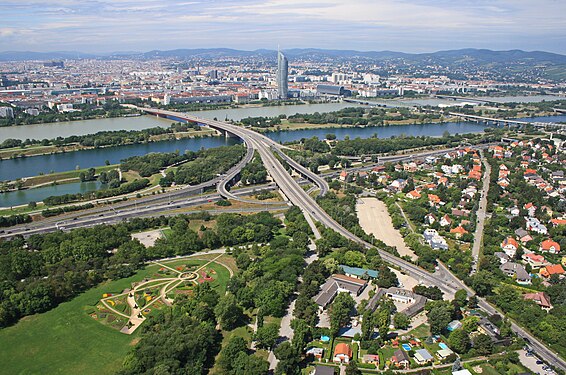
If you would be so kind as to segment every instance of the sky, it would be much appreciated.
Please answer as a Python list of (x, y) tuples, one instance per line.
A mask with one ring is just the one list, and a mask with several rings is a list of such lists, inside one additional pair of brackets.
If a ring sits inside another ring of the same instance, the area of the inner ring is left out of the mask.
[(370, 50), (374, 51), (389, 50), (407, 52), (430, 52), (449, 49), (472, 48), (539, 50), (566, 54), (566, 0), (200, 0), (135, 0), (0, 0), (0, 51), (75, 51), (101, 53), (123, 51), (147, 51), (159, 49), (227, 47), (246, 50), (286, 48), (314, 48)]

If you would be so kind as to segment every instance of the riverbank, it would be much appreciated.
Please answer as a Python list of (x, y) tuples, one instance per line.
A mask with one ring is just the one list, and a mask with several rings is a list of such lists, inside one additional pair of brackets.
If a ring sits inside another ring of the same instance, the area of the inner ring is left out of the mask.
[[(212, 129), (203, 127), (199, 129), (190, 129), (186, 131), (161, 134), (157, 135), (152, 135), (147, 142), (128, 142), (118, 145), (92, 146), (84, 146), (77, 143), (71, 143), (59, 146), (55, 145), (49, 145), (45, 146), (39, 145), (30, 145), (28, 146), (0, 149), (0, 160), (30, 157), (36, 156), (49, 155), (94, 149), (100, 149), (140, 144), (165, 141), (174, 139), (178, 140), (188, 138), (187, 139), (219, 136), (218, 132)], [(96, 132), (93, 136), (96, 137)]]

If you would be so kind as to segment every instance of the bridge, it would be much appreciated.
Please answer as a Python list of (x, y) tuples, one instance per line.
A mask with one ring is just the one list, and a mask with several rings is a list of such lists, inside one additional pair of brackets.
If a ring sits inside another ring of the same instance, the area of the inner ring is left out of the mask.
[(464, 119), (473, 121), (489, 123), (506, 125), (511, 126), (526, 126), (530, 125), (536, 127), (543, 128), (550, 127), (554, 127), (562, 129), (566, 128), (566, 124), (563, 124), (551, 122), (529, 122), (516, 119), (507, 119), (493, 118), (484, 116), (472, 115), (455, 112), (449, 112), (448, 114), (455, 117), (459, 117)]

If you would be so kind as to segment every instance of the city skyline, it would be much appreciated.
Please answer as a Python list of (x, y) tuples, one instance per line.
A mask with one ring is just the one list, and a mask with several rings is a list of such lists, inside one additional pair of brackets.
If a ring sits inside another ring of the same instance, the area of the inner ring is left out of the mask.
[(86, 3), (74, 0), (55, 0), (48, 3), (36, 0), (25, 1), (3, 0), (5, 20), (0, 28), (0, 44), (2, 50), (39, 51), (79, 50), (85, 52), (145, 51), (155, 49), (222, 47), (251, 50), (281, 44), (282, 49), (314, 47), (320, 48), (370, 50), (392, 50), (415, 53), (468, 47), (472, 48), (540, 50), (566, 54), (566, 25), (562, 19), (566, 6), (564, 2), (552, 0), (537, 1), (481, 0), (468, 4), (443, 0), (409, 1), (383, 1), (375, 2), (356, 0), (346, 3), (336, 0), (314, 0), (305, 3), (294, 0), (282, 0), (263, 2), (257, 0), (177, 1), (165, 2), (153, 0), (138, 1), (128, 0), (113, 1), (102, 0)]

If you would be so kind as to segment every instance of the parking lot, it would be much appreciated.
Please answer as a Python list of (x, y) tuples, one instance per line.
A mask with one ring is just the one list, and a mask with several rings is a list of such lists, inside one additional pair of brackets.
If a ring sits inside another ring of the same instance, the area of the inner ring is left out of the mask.
[(536, 374), (545, 375), (551, 375), (556, 373), (551, 369), (544, 369), (548, 366), (540, 360), (535, 354), (530, 354), (525, 350), (519, 350), (518, 352), (521, 363), (530, 370)]

